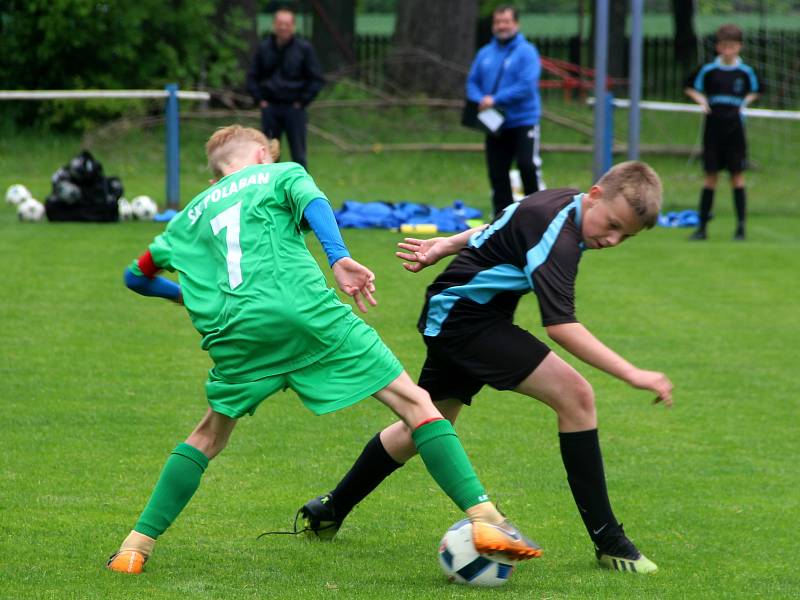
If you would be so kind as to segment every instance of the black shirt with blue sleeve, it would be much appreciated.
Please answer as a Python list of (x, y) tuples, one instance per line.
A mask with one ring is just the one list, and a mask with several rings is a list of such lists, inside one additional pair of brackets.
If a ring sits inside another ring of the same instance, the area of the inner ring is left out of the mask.
[(738, 118), (740, 114), (740, 109), (746, 96), (752, 93), (763, 93), (763, 83), (759, 78), (753, 68), (738, 59), (733, 65), (726, 65), (719, 58), (698, 68), (687, 77), (685, 87), (692, 88), (706, 96), (708, 102), (711, 109), (711, 116), (715, 118)]
[(513, 315), (522, 296), (532, 291), (537, 296), (543, 326), (575, 322), (575, 281), (583, 248), (581, 229), (581, 193), (574, 189), (562, 188), (538, 192), (506, 208), (488, 228), (473, 235), (466, 246), (427, 289), (426, 300), (418, 324), (419, 331), (429, 337), (461, 335), (482, 330), (499, 321), (513, 321)]

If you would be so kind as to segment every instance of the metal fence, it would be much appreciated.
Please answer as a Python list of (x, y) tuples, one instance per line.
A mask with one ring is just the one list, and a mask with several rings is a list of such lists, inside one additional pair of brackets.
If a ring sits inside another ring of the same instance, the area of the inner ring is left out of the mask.
[[(743, 53), (744, 61), (754, 67), (766, 84), (766, 90), (759, 102), (761, 106), (784, 109), (797, 109), (800, 105), (800, 31), (767, 30), (746, 32), (746, 43)], [(655, 100), (682, 100), (684, 83), (689, 73), (676, 58), (673, 38), (669, 36), (647, 36), (643, 41), (643, 98)], [(368, 34), (356, 36), (356, 54), (358, 61), (357, 78), (369, 85), (383, 88), (386, 80), (385, 59), (391, 47), (392, 39), (389, 35)], [(585, 66), (591, 66), (591, 41), (573, 36), (549, 37), (530, 38), (536, 45), (541, 55)], [(709, 62), (715, 56), (713, 35), (699, 37), (699, 63)]]

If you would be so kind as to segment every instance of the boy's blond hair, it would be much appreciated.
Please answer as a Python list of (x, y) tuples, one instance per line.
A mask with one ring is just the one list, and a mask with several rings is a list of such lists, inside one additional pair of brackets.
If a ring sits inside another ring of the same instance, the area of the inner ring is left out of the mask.
[(603, 175), (597, 183), (602, 190), (603, 198), (610, 201), (621, 195), (633, 209), (643, 226), (649, 229), (655, 225), (662, 205), (662, 183), (656, 172), (646, 163), (638, 161), (627, 161), (616, 165)]
[(260, 131), (254, 128), (231, 125), (216, 130), (209, 139), (205, 147), (209, 170), (217, 177), (223, 176), (223, 167), (233, 153), (244, 143), (255, 143), (268, 149), (274, 162), (277, 160), (280, 153), (280, 145), (277, 139), (269, 139)]

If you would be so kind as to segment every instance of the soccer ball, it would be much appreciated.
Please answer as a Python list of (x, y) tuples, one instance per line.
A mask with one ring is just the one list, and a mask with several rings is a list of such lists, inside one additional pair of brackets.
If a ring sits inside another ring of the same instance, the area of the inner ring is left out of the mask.
[(108, 192), (113, 199), (118, 199), (122, 197), (124, 192), (124, 188), (121, 181), (118, 177), (110, 177), (106, 180)]
[(142, 195), (134, 197), (130, 203), (133, 216), (137, 219), (142, 220), (152, 220), (158, 211), (158, 208), (155, 202), (149, 196)]
[(66, 180), (70, 180), (70, 175), (65, 167), (61, 167), (52, 175), (51, 180), (52, 184), (54, 185), (60, 181)]
[(45, 209), (43, 204), (37, 200), (32, 198), (29, 198), (20, 203), (17, 209), (18, 218), (22, 221), (27, 222), (37, 222), (42, 220), (45, 214)]
[(14, 205), (19, 205), (26, 200), (32, 197), (30, 192), (23, 184), (15, 184), (10, 186), (7, 190), (5, 198), (7, 203)]
[(131, 204), (127, 199), (123, 197), (118, 200), (118, 210), (119, 220), (122, 221), (130, 220), (133, 216)]
[(506, 558), (498, 559), (477, 553), (472, 540), (472, 525), (467, 518), (454, 524), (444, 535), (439, 545), (438, 553), (440, 565), (450, 581), (468, 585), (494, 587), (502, 585), (510, 578), (514, 568), (514, 563)]
[(102, 166), (94, 159), (90, 153), (85, 151), (71, 160), (66, 169), (74, 182), (83, 183), (88, 183), (94, 181), (102, 175)]
[(80, 187), (74, 183), (66, 179), (62, 179), (55, 183), (53, 187), (53, 193), (56, 198), (70, 204), (74, 204), (82, 199), (82, 192)]

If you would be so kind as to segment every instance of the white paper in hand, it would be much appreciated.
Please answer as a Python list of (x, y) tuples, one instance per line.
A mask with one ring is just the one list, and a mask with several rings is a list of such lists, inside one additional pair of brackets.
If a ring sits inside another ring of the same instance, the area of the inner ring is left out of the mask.
[(492, 133), (496, 133), (502, 125), (504, 121), (504, 117), (500, 112), (493, 108), (489, 108), (479, 112), (477, 116), (478, 120)]

